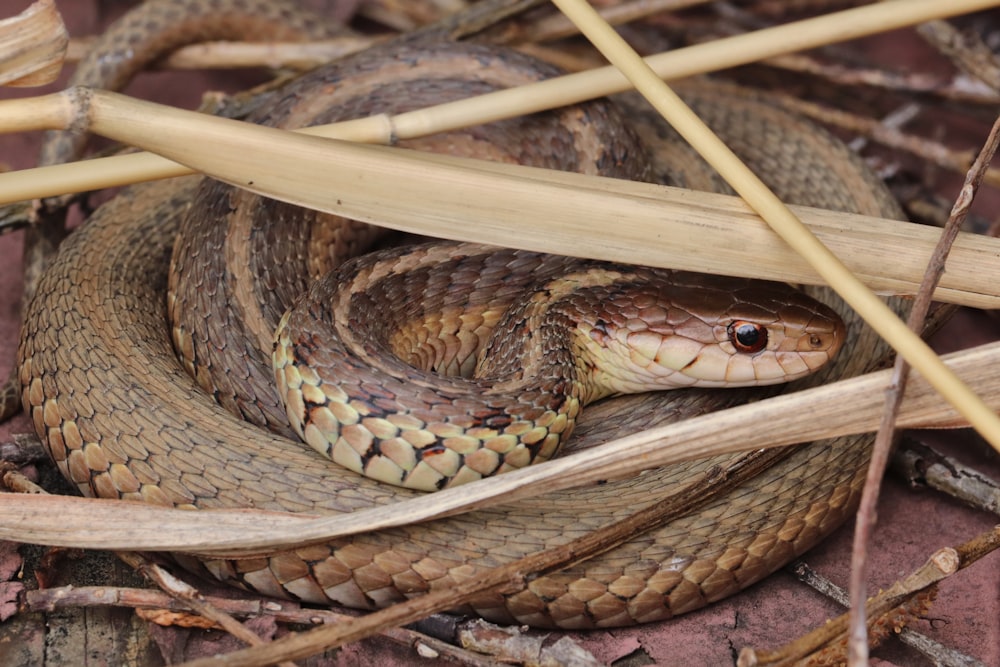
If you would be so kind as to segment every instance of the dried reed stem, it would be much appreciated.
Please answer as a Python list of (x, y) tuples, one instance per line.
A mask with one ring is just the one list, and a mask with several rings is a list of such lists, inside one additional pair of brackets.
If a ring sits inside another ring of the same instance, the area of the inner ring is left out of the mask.
[(0, 21), (0, 42), (3, 46), (0, 56), (0, 85), (11, 86), (40, 86), (53, 82), (60, 72), (68, 41), (68, 34), (53, 0), (38, 0), (18, 15)]
[[(117, 500), (8, 495), (0, 505), (0, 539), (86, 548), (194, 552), (217, 556), (298, 546), (333, 538), (417, 522), (516, 501), (542, 493), (552, 492), (635, 474), (645, 469), (697, 458), (875, 431), (885, 404), (885, 387), (892, 372), (887, 370), (771, 398), (633, 434), (559, 459), (389, 506), (337, 516), (318, 518), (313, 516), (249, 510), (205, 510), (194, 512)], [(1000, 359), (1000, 343), (993, 343), (944, 357), (956, 372), (991, 400), (993, 409), (1000, 409), (1000, 375), (993, 371)], [(956, 414), (921, 377), (915, 377), (908, 387), (897, 425), (901, 428), (956, 424)]]
[[(98, 132), (163, 153), (210, 175), (264, 195), (398, 229), (442, 237), (616, 261), (814, 284), (822, 279), (739, 200), (725, 196), (561, 172), (318, 139), (142, 102), (100, 90), (77, 99), (65, 94), (33, 99), (32, 117), (56, 127), (78, 113)], [(839, 255), (850, 259), (851, 267), (882, 294), (914, 292), (937, 237), (932, 230), (899, 222), (805, 208), (795, 209)], [(936, 298), (981, 307), (998, 307), (1000, 266), (990, 260), (1000, 252), (1000, 240), (963, 235)], [(0, 197), (32, 188), (39, 170), (0, 174)], [(244, 159), (251, 147), (259, 161), (251, 163)], [(616, 228), (613, 240), (604, 232), (611, 221)], [(89, 161), (94, 176), (104, 163)], [(455, 197), (458, 191), (475, 192), (475, 196)], [(9, 108), (0, 101), (0, 117)], [(128, 156), (141, 161), (147, 156)]]
[[(867, 625), (864, 602), (867, 597), (868, 546), (875, 527), (876, 505), (894, 441), (895, 423), (909, 378), (908, 360), (901, 356), (895, 360), (892, 379), (887, 392), (887, 406), (878, 430), (858, 512), (853, 544), (850, 586), (851, 596), (850, 629), (848, 651), (849, 664), (853, 666), (867, 664), (868, 658)], [(909, 317), (908, 326), (915, 333), (922, 331), (930, 308), (933, 290), (945, 270), (945, 262), (1000, 143), (1000, 116), (995, 121), (984, 145), (968, 173), (942, 233), (940, 241), (929, 264)]]
[[(946, 4), (935, 0), (891, 0), (851, 9), (651, 56), (646, 61), (662, 79), (675, 79), (745, 64), (772, 57), (907, 26), (933, 19), (970, 12), (1000, 4), (997, 0), (954, 0)], [(615, 67), (605, 67), (398, 115), (391, 118), (380, 116), (370, 124), (352, 120), (349, 127), (329, 126), (314, 128), (309, 132), (356, 141), (389, 143), (394, 139), (408, 139), (558, 107), (628, 90), (632, 86)], [(25, 190), (20, 199), (39, 198), (181, 175), (189, 171), (155, 158), (122, 162), (120, 167), (111, 167), (119, 158), (107, 158), (100, 170), (90, 161), (82, 170), (88, 174), (76, 176), (71, 168), (39, 170), (38, 190)], [(17, 115), (31, 116), (31, 109), (7, 106), (8, 111), (0, 118), (0, 131), (7, 132), (29, 129)], [(0, 201), (12, 201), (10, 191), (0, 185)]]
[(893, 313), (891, 309), (861, 282), (729, 148), (657, 75), (623, 39), (583, 0), (552, 0), (615, 66), (622, 70), (639, 91), (764, 220), (815, 269), (840, 296), (911, 365), (921, 373), (969, 422), (996, 450), (1000, 452), (1000, 418), (964, 383), (955, 376), (926, 343)]

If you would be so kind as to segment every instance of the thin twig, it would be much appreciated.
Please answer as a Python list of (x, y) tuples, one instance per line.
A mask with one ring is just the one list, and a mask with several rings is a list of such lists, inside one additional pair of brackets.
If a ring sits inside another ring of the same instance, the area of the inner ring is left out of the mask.
[(933, 449), (904, 435), (904, 445), (897, 450), (893, 456), (891, 465), (894, 472), (914, 485), (923, 484), (959, 500), (977, 509), (1000, 515), (1000, 483), (950, 457), (944, 456)]
[[(218, 626), (226, 632), (250, 646), (262, 646), (269, 643), (237, 620), (232, 615), (217, 607), (208, 600), (195, 588), (156, 564), (151, 562), (142, 555), (130, 552), (117, 552), (118, 557), (135, 569), (169, 595), (183, 603), (191, 610)], [(281, 662), (282, 667), (295, 667), (293, 662)]]
[(955, 65), (968, 74), (978, 79), (996, 91), (1000, 92), (1000, 61), (995, 53), (973, 32), (961, 32), (945, 21), (936, 20), (920, 25), (916, 30), (926, 41), (952, 60)]
[[(920, 609), (927, 601), (918, 598), (928, 593), (944, 578), (970, 566), (984, 556), (1000, 548), (1000, 524), (991, 530), (980, 534), (955, 548), (938, 549), (920, 568), (866, 602), (866, 615), (873, 623), (885, 617), (894, 632), (896, 625), (924, 612)], [(775, 667), (794, 664), (843, 640), (848, 630), (848, 615), (845, 614), (827, 623), (804, 636), (776, 650), (764, 651), (748, 648), (741, 650), (738, 662), (738, 667)], [(917, 602), (916, 606), (908, 606), (902, 610), (900, 616), (893, 616), (901, 605), (911, 605), (908, 600)], [(831, 663), (838, 660), (830, 657)]]
[(599, 660), (568, 636), (564, 635), (554, 641), (546, 634), (531, 631), (523, 626), (500, 626), (478, 619), (472, 619), (462, 623), (456, 629), (455, 636), (462, 645), (491, 655), (495, 655), (506, 663), (530, 665), (573, 665), (573, 667), (600, 667), (606, 663)]
[[(869, 624), (865, 629), (867, 647), (869, 630), (873, 640), (880, 641), (886, 634), (886, 629), (894, 631), (925, 611), (935, 590), (927, 591), (944, 578), (959, 570), (960, 558), (955, 549), (946, 548), (936, 552), (918, 569), (868, 601), (865, 608)], [(740, 651), (737, 667), (783, 667), (819, 655), (825, 659), (816, 661), (821, 663), (842, 661), (846, 643), (848, 647), (851, 638), (848, 632), (850, 628), (848, 613), (828, 622), (777, 650), (767, 651), (747, 647)]]
[[(174, 614), (190, 611), (201, 614), (188, 600), (158, 590), (105, 586), (69, 586), (28, 591), (25, 595), (26, 610), (33, 612), (49, 612), (59, 609), (79, 607), (125, 607), (140, 610), (162, 610)], [(292, 603), (260, 598), (231, 598), (206, 595), (203, 600), (215, 609), (234, 616), (247, 617), (269, 616), (279, 622), (298, 625), (315, 625), (341, 623), (360, 614), (339, 613), (326, 609), (303, 609)], [(429, 651), (456, 663), (473, 667), (497, 667), (498, 662), (423, 633), (404, 628), (388, 628), (378, 634), (400, 645), (414, 648), (423, 657), (428, 657)], [(186, 628), (195, 625), (209, 629), (222, 627), (213, 622), (199, 625), (195, 619), (181, 621)]]
[[(907, 382), (909, 366), (901, 354), (895, 361), (892, 381), (887, 389), (886, 409), (877, 434), (858, 513), (858, 518), (853, 542), (850, 585), (851, 597), (851, 629), (848, 656), (849, 664), (860, 667), (868, 663), (867, 625), (864, 616), (864, 601), (867, 596), (867, 553), (875, 523), (876, 507), (882, 480), (891, 453), (897, 417)], [(990, 162), (1000, 143), (1000, 116), (991, 129), (984, 146), (969, 172), (942, 233), (940, 241), (928, 265), (927, 272), (908, 319), (908, 325), (914, 333), (921, 330), (930, 307), (933, 292), (943, 272), (948, 254), (967, 215)]]
[(945, 80), (937, 76), (923, 72), (894, 72), (871, 68), (863, 68), (819, 61), (806, 54), (790, 54), (769, 59), (761, 63), (768, 66), (821, 77), (833, 83), (848, 86), (864, 86), (902, 93), (931, 95), (945, 99), (980, 104), (995, 104), (1000, 101), (1000, 95), (994, 90), (984, 85), (970, 86), (970, 81), (964, 78)]
[(268, 665), (278, 660), (304, 658), (317, 652), (362, 639), (389, 627), (394, 627), (418, 620), (436, 612), (457, 607), (473, 597), (489, 591), (513, 593), (527, 585), (527, 579), (531, 574), (566, 568), (570, 564), (583, 561), (637, 535), (656, 528), (681, 512), (686, 512), (706, 499), (706, 489), (721, 492), (734, 487), (773, 463), (777, 454), (772, 452), (746, 458), (740, 466), (727, 470), (712, 470), (672, 497), (637, 512), (624, 519), (575, 539), (562, 546), (533, 554), (481, 573), (476, 579), (458, 583), (446, 590), (431, 591), (421, 596), (334, 626), (316, 628), (297, 635), (276, 640), (265, 646), (246, 649), (223, 656), (184, 663), (183, 667), (251, 667)]
[[(909, 627), (904, 627), (897, 634), (900, 641), (928, 657), (934, 664), (944, 667), (984, 667), (983, 663), (972, 657), (944, 645)], [(791, 573), (799, 580), (845, 607), (849, 607), (849, 597), (847, 591), (821, 575), (802, 561), (797, 561), (786, 566), (785, 570)]]

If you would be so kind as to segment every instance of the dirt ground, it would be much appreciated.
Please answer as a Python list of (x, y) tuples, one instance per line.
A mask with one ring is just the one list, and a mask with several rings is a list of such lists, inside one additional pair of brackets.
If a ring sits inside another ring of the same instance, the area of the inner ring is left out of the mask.
[[(24, 589), (38, 586), (32, 575), (43, 550), (0, 542), (0, 667), (23, 665), (160, 665), (236, 648), (239, 643), (216, 632), (153, 627), (126, 609), (77, 609), (46, 613), (15, 612), (17, 596)], [(553, 634), (573, 638), (602, 662), (626, 664), (707, 665), (731, 664), (741, 646), (775, 647), (841, 613), (839, 608), (782, 571), (738, 596), (673, 621), (620, 630)], [(929, 491), (909, 488), (902, 482), (890, 477), (880, 501), (878, 530), (872, 545), (870, 591), (887, 586), (922, 563), (935, 549), (960, 543), (993, 526), (998, 520)], [(987, 665), (1000, 665), (1000, 556), (996, 553), (945, 581), (927, 619), (914, 624), (915, 629), (945, 645), (967, 653)], [(0, 375), (5, 376), (13, 361), (19, 317), (21, 234), (0, 237)], [(47, 585), (136, 585), (135, 575), (117, 560), (101, 555), (60, 554), (55, 560)], [(202, 80), (196, 75), (153, 73), (142, 76), (128, 91), (134, 95), (185, 107), (194, 106), (205, 86), (218, 86), (221, 78), (235, 88), (249, 79), (218, 74)], [(378, 638), (351, 646), (303, 664), (407, 664), (432, 661), (419, 658), (409, 649)], [(1000, 461), (969, 431), (927, 433), (935, 445), (996, 478), (1000, 477)], [(817, 571), (843, 586), (847, 580), (852, 526), (848, 524), (804, 558)], [(996, 338), (998, 327), (993, 317), (965, 311), (936, 339), (940, 349), (953, 350)], [(72, 35), (92, 34), (122, 9), (124, 2), (107, 2), (100, 8), (97, 0), (80, 0), (60, 3)], [(36, 162), (38, 133), (0, 136), (0, 161), (12, 168), (30, 167)], [(920, 665), (929, 663), (893, 639), (874, 652), (876, 665)], [(871, 50), (891, 52), (893, 59), (908, 60), (893, 44), (913, 44), (912, 38), (902, 35), (896, 43), (884, 38), (867, 43)], [(23, 415), (0, 428), (0, 442), (30, 429)], [(983, 137), (963, 128), (955, 140), (975, 148)], [(7, 0), (0, 11), (0, 19), (19, 11), (28, 2)], [(264, 621), (256, 628), (266, 637), (285, 632)], [(0, 92), (0, 98), (34, 94), (21, 90)], [(46, 484), (54, 483), (52, 472), (38, 472)]]

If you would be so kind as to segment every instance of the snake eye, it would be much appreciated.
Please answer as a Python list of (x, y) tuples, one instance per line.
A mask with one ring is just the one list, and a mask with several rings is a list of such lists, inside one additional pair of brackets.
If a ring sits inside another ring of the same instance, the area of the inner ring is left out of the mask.
[(730, 340), (737, 350), (744, 353), (755, 353), (761, 351), (766, 347), (768, 338), (766, 326), (745, 321), (738, 320), (731, 323), (727, 329)]

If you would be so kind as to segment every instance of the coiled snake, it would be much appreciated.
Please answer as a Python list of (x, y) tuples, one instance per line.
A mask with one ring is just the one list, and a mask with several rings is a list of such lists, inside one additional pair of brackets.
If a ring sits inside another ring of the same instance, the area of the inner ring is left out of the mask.
[[(182, 314), (173, 326), (174, 339), (200, 384), (211, 385), (220, 403), (262, 425), (281, 417), (281, 409), (256, 378), (270, 379), (271, 371), (256, 366), (271, 350), (257, 343), (264, 334), (237, 322), (235, 315), (255, 311), (273, 323), (305, 281), (299, 272), (316, 273), (330, 258), (310, 251), (310, 236), (292, 242), (288, 261), (270, 266), (262, 257), (279, 239), (265, 218), (325, 239), (343, 229), (221, 185), (193, 178), (130, 188), (102, 208), (65, 243), (27, 309), (19, 359), (24, 405), (60, 470), (85, 494), (194, 508), (244, 507), (316, 513), (347, 512), (412, 496), (412, 492), (374, 482), (338, 468), (283, 435), (269, 433), (233, 416), (194, 384), (175, 359), (163, 314), (171, 252), (178, 277), (193, 263), (209, 264), (199, 280), (172, 278), (168, 310), (182, 313), (190, 302), (229, 301), (213, 323)], [(487, 594), (469, 604), (476, 613), (498, 621), (570, 628), (605, 627), (664, 619), (727, 596), (767, 575), (834, 529), (851, 510), (861, 485), (870, 437), (858, 436), (804, 445), (748, 483), (705, 503), (700, 509), (579, 565), (534, 579), (528, 589), (512, 595)], [(544, 495), (518, 504), (252, 558), (198, 561), (179, 555), (184, 565), (242, 587), (317, 603), (332, 601), (358, 608), (374, 608), (476, 576), (478, 571), (560, 543), (656, 502), (682, 486), (686, 476), (732, 463), (733, 456), (663, 468), (600, 486)], [(737, 88), (697, 82), (684, 88), (686, 98), (787, 201), (892, 217), (900, 214), (880, 185), (844, 147), (815, 128)], [(268, 122), (297, 123), (316, 106), (313, 90), (339, 95), (347, 78), (366, 96), (421, 105), (414, 90), (430, 90), (437, 99), (548, 74), (520, 74), (520, 58), (487, 46), (395, 47), (391, 55), (372, 52), (313, 73), (264, 99)], [(634, 429), (745, 400), (747, 393), (694, 390), (644, 396), (600, 407), (621, 415), (609, 425), (582, 418), (575, 437), (579, 446), (606, 439), (613, 429)], [(715, 187), (711, 174), (659, 125), (645, 125), (644, 112), (629, 106), (628, 122), (638, 125), (646, 145), (667, 143), (652, 159), (657, 174), (692, 187)], [(860, 373), (879, 363), (885, 351), (879, 340), (825, 290), (813, 291), (834, 306), (847, 324), (846, 352), (809, 383)], [(613, 146), (597, 161), (615, 168), (640, 164), (641, 153), (614, 124), (615, 108), (599, 103), (562, 112), (583, 127), (610, 113), (613, 135), (585, 135), (602, 147)], [(545, 133), (507, 144), (518, 150), (547, 144), (575, 157), (580, 135), (554, 129), (548, 116), (498, 124), (501, 133), (516, 129)], [(227, 260), (234, 273), (261, 273), (266, 300), (221, 270)], [(497, 148), (476, 129), (447, 140)], [(394, 86), (410, 72), (423, 82), (401, 94)], [(367, 113), (346, 100), (336, 105), (337, 114)], [(452, 77), (450, 67), (476, 75), (473, 84)], [(228, 348), (225, 359), (208, 355), (208, 348)], [(220, 3), (255, 10), (251, 2)], [(278, 279), (291, 272), (291, 288)]]

